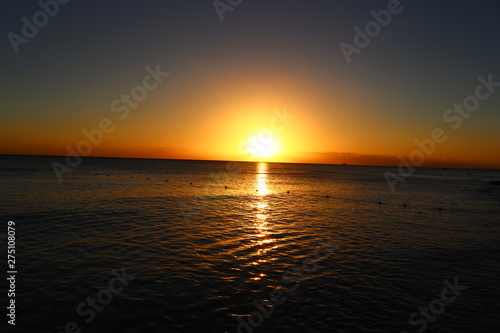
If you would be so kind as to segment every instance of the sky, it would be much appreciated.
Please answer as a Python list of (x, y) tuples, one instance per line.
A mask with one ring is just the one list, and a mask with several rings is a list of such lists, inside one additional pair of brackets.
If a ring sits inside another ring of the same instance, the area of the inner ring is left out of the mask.
[(500, 57), (500, 3), (492, 0), (467, 1), (253, 0), (197, 1), (165, 0), (117, 1), (40, 0), (0, 0), (0, 29), (4, 35), (0, 49), (0, 154), (64, 155), (223, 160), (257, 160), (308, 163), (344, 163), (370, 165), (399, 165), (404, 160), (416, 166), (449, 167), (500, 168)]

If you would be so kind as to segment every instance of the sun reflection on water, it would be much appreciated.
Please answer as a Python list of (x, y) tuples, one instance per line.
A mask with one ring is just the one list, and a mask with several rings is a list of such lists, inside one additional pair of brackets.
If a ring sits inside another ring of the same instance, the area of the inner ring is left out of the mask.
[[(267, 172), (268, 168), (267, 164), (262, 162), (257, 164), (256, 183), (257, 188), (256, 195), (256, 201), (254, 205), (255, 211), (255, 221), (254, 225), (256, 233), (255, 245), (257, 249), (255, 255), (256, 257), (252, 265), (256, 267), (269, 261), (271, 259), (265, 254), (274, 248), (273, 244), (276, 240), (272, 237), (271, 226), (269, 222), (270, 212), (270, 208), (267, 195), (269, 194), (268, 181), (268, 176)], [(254, 276), (251, 280), (260, 280), (267, 275), (261, 272), (255, 272)]]
[(269, 190), (267, 184), (268, 181), (267, 176), (267, 167), (268, 169), (267, 163), (262, 162), (257, 164), (257, 175), (256, 173), (257, 179), (257, 193), (260, 195), (265, 195), (269, 194)]
[(256, 204), (257, 213), (256, 214), (256, 224), (258, 229), (262, 232), (264, 232), (266, 228), (266, 221), (268, 217), (268, 204), (266, 196), (269, 192), (267, 184), (267, 163), (259, 163), (257, 166), (257, 172), (256, 176), (257, 184), (257, 193), (259, 197), (259, 200)]

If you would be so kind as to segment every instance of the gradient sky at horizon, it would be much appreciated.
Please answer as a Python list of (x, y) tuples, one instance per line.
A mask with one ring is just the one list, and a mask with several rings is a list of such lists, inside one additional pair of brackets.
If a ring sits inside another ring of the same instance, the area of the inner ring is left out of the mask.
[[(101, 118), (111, 118), (116, 128), (93, 148), (92, 156), (243, 160), (253, 159), (239, 151), (240, 144), (268, 126), (275, 110), (284, 107), (295, 116), (283, 130), (276, 134), (283, 151), (270, 161), (329, 163), (342, 163), (345, 154), (350, 164), (397, 165), (399, 154), (406, 157), (417, 148), (415, 141), (429, 138), (433, 129), (440, 126), (448, 136), (448, 141), (436, 146), (435, 152), (426, 158), (425, 166), (500, 168), (500, 87), (455, 131), (443, 119), (444, 112), (474, 93), (480, 75), (500, 82), (500, 4), (494, 1), (401, 1), (402, 10), (348, 65), (339, 46), (342, 41), (353, 44), (355, 26), (364, 27), (372, 18), (370, 11), (386, 9), (389, 1), (298, 1), (243, 1), (220, 21), (211, 1), (72, 1), (60, 7), (58, 12), (16, 55), (6, 35), (10, 32), (20, 34), (23, 15), (30, 19), (40, 8), (37, 1), (4, 0), (0, 4), (2, 20), (0, 26), (4, 36), (0, 50), (1, 70), (0, 153), (66, 155), (66, 146), (76, 147), (84, 137), (81, 130), (97, 128)], [(171, 74), (122, 121), (111, 110), (111, 102), (141, 83), (147, 66), (157, 66)]]

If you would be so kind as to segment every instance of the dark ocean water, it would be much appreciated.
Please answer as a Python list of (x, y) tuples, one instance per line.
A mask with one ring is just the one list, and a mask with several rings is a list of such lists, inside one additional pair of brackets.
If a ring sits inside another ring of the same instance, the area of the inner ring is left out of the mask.
[[(52, 160), (65, 161), (59, 157), (0, 156), (1, 212), (0, 248), (6, 253), (7, 220), (16, 222), (16, 326), (7, 325), (7, 285), (3, 277), (1, 332), (65, 332), (65, 325), (77, 332), (216, 332), (416, 332), (426, 325), (426, 332), (500, 332), (500, 187), (489, 183), (500, 178), (500, 171), (419, 169), (392, 193), (385, 181), (384, 172), (395, 168), (350, 166), (158, 160), (87, 158), (60, 183), (51, 167)], [(2, 255), (3, 274), (7, 275), (6, 255)], [(459, 284), (453, 292), (446, 284)], [(414, 311), (413, 326), (408, 322)]]

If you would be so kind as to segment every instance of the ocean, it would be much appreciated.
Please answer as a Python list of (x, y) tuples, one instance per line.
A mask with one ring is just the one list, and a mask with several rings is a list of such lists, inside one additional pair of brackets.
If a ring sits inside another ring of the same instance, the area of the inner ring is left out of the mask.
[[(60, 182), (51, 166), (54, 160), (65, 164), (64, 157), (2, 155), (0, 159), (1, 203), (0, 247), (3, 253), (2, 332), (404, 332), (500, 332), (500, 187), (490, 182), (500, 180), (500, 171), (419, 168), (391, 191), (384, 177), (386, 171), (397, 173), (397, 168), (389, 167), (237, 162), (102, 158), (87, 158)], [(7, 263), (8, 221), (15, 222), (15, 297), (7, 296), (10, 286)], [(9, 302), (15, 298), (15, 325), (8, 324)]]

